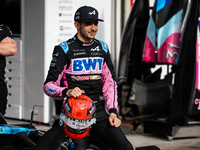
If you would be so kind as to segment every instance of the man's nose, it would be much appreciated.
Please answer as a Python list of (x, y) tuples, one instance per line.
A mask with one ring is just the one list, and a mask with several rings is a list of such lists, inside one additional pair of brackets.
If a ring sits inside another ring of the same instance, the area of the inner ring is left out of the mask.
[(97, 25), (93, 24), (91, 25), (91, 29), (96, 31), (97, 29)]

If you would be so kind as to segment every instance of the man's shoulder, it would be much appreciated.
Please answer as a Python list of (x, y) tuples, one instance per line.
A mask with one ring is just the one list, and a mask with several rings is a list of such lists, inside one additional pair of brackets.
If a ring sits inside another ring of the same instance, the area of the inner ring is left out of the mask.
[(59, 43), (59, 45), (65, 43), (63, 44), (68, 44), (69, 45), (74, 44), (72, 43), (76, 40), (73, 38), (71, 38), (65, 41), (61, 41), (63, 42)]
[(68, 39), (67, 41), (64, 41), (60, 43), (59, 44), (58, 46), (62, 48), (65, 54), (69, 51), (69, 46), (73, 44), (75, 40), (73, 39), (75, 38), (70, 38), (72, 39)]
[(94, 41), (98, 43), (102, 48), (102, 50), (103, 50), (107, 53), (109, 49), (108, 45), (104, 42), (100, 40), (94, 39)]

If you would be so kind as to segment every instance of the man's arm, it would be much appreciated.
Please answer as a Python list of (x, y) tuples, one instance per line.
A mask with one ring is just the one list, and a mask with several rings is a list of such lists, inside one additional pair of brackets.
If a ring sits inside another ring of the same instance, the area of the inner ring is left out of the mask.
[[(117, 85), (115, 76), (114, 67), (111, 60), (110, 54), (108, 48), (108, 46), (104, 47), (103, 47), (105, 52), (106, 52), (105, 61), (102, 68), (102, 90), (103, 94), (107, 109), (110, 115), (109, 118), (110, 125), (114, 127), (119, 127), (121, 124), (121, 120), (117, 117), (118, 109), (117, 91)], [(104, 46), (104, 44), (102, 45)]]
[(11, 56), (16, 54), (17, 50), (17, 45), (16, 41), (11, 39), (10, 37), (7, 37), (3, 39), (0, 43), (0, 55), (7, 56)]
[[(59, 46), (55, 46), (52, 56), (52, 58), (48, 73), (46, 79), (44, 83), (44, 85), (43, 89), (46, 94), (47, 95), (51, 97), (58, 98), (56, 99), (61, 99), (65, 97), (66, 97), (66, 93), (68, 89), (68, 83), (63, 83), (62, 79), (64, 74), (64, 72), (66, 69), (67, 65), (65, 62), (65, 60), (66, 54), (65, 54), (63, 49)], [(61, 84), (62, 81), (62, 86)]]

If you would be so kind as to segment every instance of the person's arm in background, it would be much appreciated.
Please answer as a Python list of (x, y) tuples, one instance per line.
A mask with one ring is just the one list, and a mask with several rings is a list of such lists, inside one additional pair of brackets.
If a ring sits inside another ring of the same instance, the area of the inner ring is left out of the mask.
[(7, 37), (3, 39), (0, 43), (0, 55), (7, 56), (11, 56), (16, 54), (17, 52), (17, 45), (16, 41), (9, 37)]

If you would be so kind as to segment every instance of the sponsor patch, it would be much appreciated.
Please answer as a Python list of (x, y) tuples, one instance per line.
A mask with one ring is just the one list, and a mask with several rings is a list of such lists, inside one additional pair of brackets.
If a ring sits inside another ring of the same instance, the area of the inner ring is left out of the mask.
[(50, 88), (47, 86), (46, 89), (47, 92), (53, 94), (55, 94), (57, 90)]
[(103, 60), (103, 59), (99, 57), (94, 57), (96, 58), (86, 58), (76, 59), (72, 60), (72, 65), (73, 65), (72, 69), (74, 69), (71, 71), (75, 72), (79, 72), (86, 71), (86, 72), (93, 71), (100, 71), (102, 70)]
[(74, 53), (74, 56), (85, 55), (87, 54), (84, 52), (80, 52), (78, 53)]
[(89, 80), (96, 80), (101, 79), (101, 76), (99, 75), (90, 75), (88, 76), (71, 76), (72, 80), (80, 81)]

